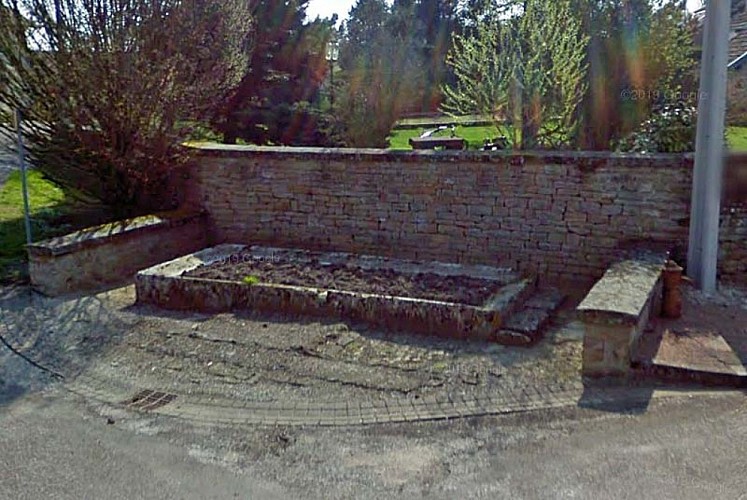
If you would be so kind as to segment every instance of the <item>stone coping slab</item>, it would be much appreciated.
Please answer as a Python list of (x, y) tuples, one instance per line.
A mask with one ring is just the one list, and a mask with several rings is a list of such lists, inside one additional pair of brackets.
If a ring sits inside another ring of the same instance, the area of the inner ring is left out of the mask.
[(612, 265), (605, 274), (595, 285), (576, 310), (584, 326), (583, 367), (584, 375), (593, 377), (624, 376), (630, 375), (634, 354), (652, 317), (659, 314), (662, 298), (662, 281), (661, 277), (668, 255), (648, 252), (637, 257), (624, 260)]
[(708, 334), (687, 334), (690, 332), (673, 332), (669, 330), (665, 330), (657, 350), (652, 359), (654, 365), (674, 367), (699, 372), (730, 375), (747, 378), (747, 369), (736, 348), (729, 343), (723, 336), (714, 333)]
[(599, 320), (606, 322), (616, 319), (623, 324), (637, 325), (641, 317), (650, 301), (651, 295), (656, 288), (668, 256), (652, 254), (635, 259), (625, 260), (612, 265), (604, 275), (594, 286), (577, 309), (582, 320), (586, 322), (595, 322)]
[(445, 150), (440, 151), (428, 150), (396, 150), (365, 148), (280, 147), (276, 146), (232, 145), (216, 143), (189, 143), (184, 145), (197, 155), (242, 158), (306, 158), (318, 160), (419, 162), (426, 161), (430, 158), (436, 161), (451, 161), (455, 162), (472, 161), (519, 164), (532, 160), (555, 164), (588, 163), (603, 165), (609, 159), (619, 166), (621, 161), (634, 166), (649, 167), (662, 160), (672, 162), (672, 168), (691, 169), (694, 156), (690, 153), (679, 154), (659, 153), (651, 154), (606, 152), (602, 151), (517, 151)]
[(187, 211), (169, 211), (127, 219), (84, 229), (58, 237), (37, 242), (27, 246), (28, 253), (32, 256), (60, 256), (96, 246), (104, 245), (111, 239), (125, 236), (133, 233), (175, 227), (189, 223), (204, 216), (203, 212)]
[(320, 260), (332, 263), (344, 259), (347, 265), (355, 265), (366, 268), (394, 270), (403, 274), (432, 272), (447, 276), (466, 276), (482, 278), (495, 282), (495, 291), (482, 306), (423, 299), (269, 283), (246, 284), (242, 282), (189, 277), (183, 274), (200, 266), (230, 259), (240, 253), (249, 251), (253, 258), (276, 258), (292, 262), (295, 257), (300, 264), (313, 254), (305, 251), (228, 244), (211, 248), (141, 271), (136, 278), (137, 301), (170, 309), (214, 312), (247, 309), (327, 317), (336, 317), (363, 322), (393, 330), (401, 330), (457, 338), (475, 338), (498, 341), (500, 328), (506, 318), (535, 291), (536, 278), (523, 279), (513, 271), (485, 266), (456, 265), (434, 262), (419, 264), (415, 262), (371, 256), (357, 256), (341, 253), (314, 253)]

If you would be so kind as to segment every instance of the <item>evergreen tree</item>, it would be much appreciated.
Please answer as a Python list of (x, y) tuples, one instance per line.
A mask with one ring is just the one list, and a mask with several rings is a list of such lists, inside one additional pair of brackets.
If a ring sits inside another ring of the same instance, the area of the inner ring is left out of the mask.
[(343, 80), (340, 91), (339, 107), (336, 111), (342, 123), (345, 142), (352, 146), (384, 146), (391, 127), (403, 112), (419, 101), (421, 95), (423, 70), (417, 49), (418, 45), (418, 30), (413, 17), (408, 15), (414, 5), (410, 2), (397, 2), (393, 12), (384, 0), (359, 0), (352, 9), (343, 29), (340, 51), (340, 64)]
[(434, 111), (438, 109), (442, 101), (441, 88), (445, 83), (453, 83), (452, 73), (446, 63), (446, 57), (452, 45), (452, 33), (458, 28), (458, 2), (454, 0), (419, 0), (416, 5), (416, 17), (421, 24), (424, 35), (424, 45), (422, 49), (422, 55), (425, 71), (425, 87), (423, 91), (423, 109), (429, 111)]
[(299, 145), (312, 144), (320, 141), (316, 116), (310, 109), (309, 104), (318, 100), (320, 88), (326, 74), (325, 46), (332, 29), (332, 21), (318, 20), (306, 23), (306, 11), (308, 0), (255, 0), (252, 9), (256, 29), (249, 73), (245, 75), (236, 93), (225, 103), (224, 112), (215, 125), (224, 135), (224, 142), (233, 143), (239, 138), (251, 143)]
[(605, 150), (637, 128), (650, 114), (655, 106), (662, 106), (667, 98), (676, 97), (693, 82), (691, 71), (696, 61), (693, 44), (693, 24), (690, 16), (679, 0), (599, 0), (595, 2), (575, 0), (575, 9), (584, 21), (584, 30), (590, 38), (587, 62), (589, 66), (588, 81), (589, 90), (580, 109), (580, 119), (583, 124), (579, 131), (577, 142), (581, 148)]

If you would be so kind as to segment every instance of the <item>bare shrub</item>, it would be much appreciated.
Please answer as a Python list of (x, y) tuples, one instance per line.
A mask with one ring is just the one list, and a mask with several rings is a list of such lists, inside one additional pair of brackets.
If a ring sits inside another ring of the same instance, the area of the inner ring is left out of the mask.
[(25, 116), (25, 135), (34, 164), (57, 181), (92, 193), (123, 213), (163, 202), (157, 197), (171, 170), (185, 161), (185, 150), (179, 145), (189, 132), (189, 124), (208, 120), (228, 97), (247, 68), (251, 26), (247, 1), (233, 0), (0, 0), (0, 107), (21, 108)]

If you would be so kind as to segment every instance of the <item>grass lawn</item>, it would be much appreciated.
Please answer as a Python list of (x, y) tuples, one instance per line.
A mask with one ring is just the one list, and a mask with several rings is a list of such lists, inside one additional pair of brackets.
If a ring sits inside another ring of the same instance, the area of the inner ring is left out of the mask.
[(732, 151), (747, 152), (747, 127), (740, 127), (732, 126), (727, 128), (727, 137), (729, 145)]
[[(506, 135), (506, 133), (501, 134), (495, 126), (456, 126), (456, 135), (467, 140), (468, 144), (468, 149), (478, 149), (482, 147), (485, 139), (491, 139), (501, 135)], [(394, 129), (389, 139), (389, 148), (393, 150), (411, 150), (408, 140), (414, 137), (418, 137), (426, 130), (423, 128), (416, 128), (414, 129)], [(727, 128), (727, 136), (730, 149), (737, 152), (747, 152), (747, 127), (741, 127), (731, 126)], [(451, 134), (451, 130), (444, 130), (435, 133), (434, 136), (447, 136)]]
[[(26, 241), (23, 217), (23, 202), (20, 172), (16, 171), (12, 173), (7, 181), (0, 189), (0, 280), (6, 280), (10, 278), (18, 278), (20, 274), (20, 264), (25, 256), (24, 246)], [(64, 191), (45, 178), (38, 171), (29, 171), (28, 180), (29, 195), (32, 214), (32, 237), (37, 241), (65, 229), (61, 227), (53, 228), (49, 225), (50, 220), (63, 214), (66, 210), (68, 205)]]

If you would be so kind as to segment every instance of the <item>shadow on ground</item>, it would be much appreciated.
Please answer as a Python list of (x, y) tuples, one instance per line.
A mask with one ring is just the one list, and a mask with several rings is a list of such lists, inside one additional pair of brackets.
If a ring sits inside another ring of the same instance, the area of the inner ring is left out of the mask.
[(29, 392), (40, 390), (55, 382), (73, 378), (84, 371), (97, 358), (118, 345), (127, 329), (133, 324), (133, 318), (124, 318), (112, 311), (107, 303), (110, 297), (98, 296), (52, 299), (41, 296), (25, 286), (5, 287), (0, 294), (0, 335), (2, 339), (0, 347), (0, 404), (6, 404)]
[(656, 388), (652, 386), (638, 386), (622, 381), (618, 383), (585, 381), (583, 393), (578, 403), (578, 407), (609, 413), (637, 415), (646, 413), (650, 405)]

